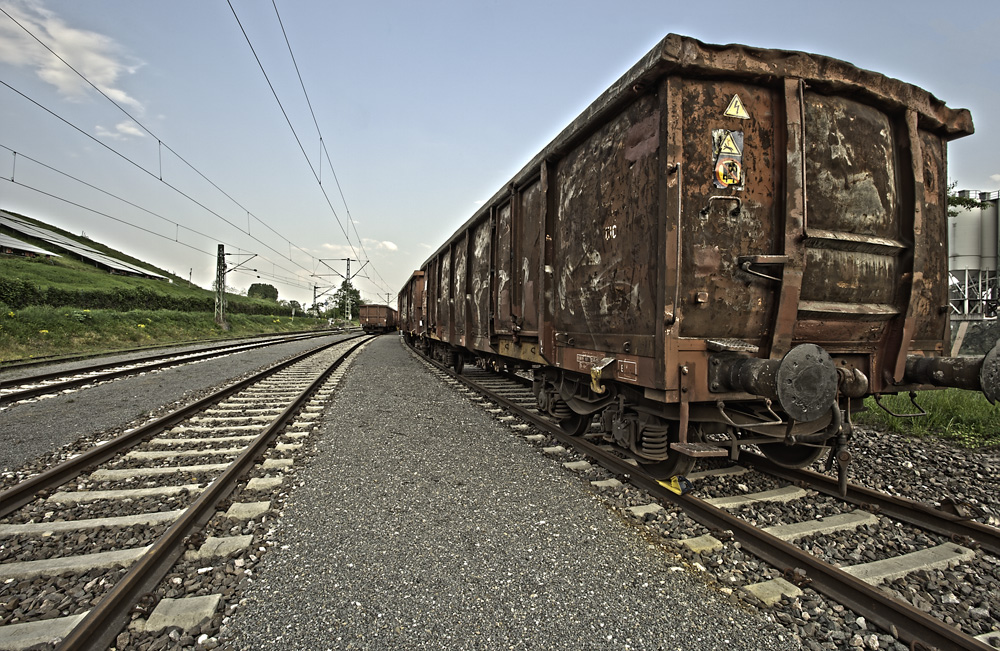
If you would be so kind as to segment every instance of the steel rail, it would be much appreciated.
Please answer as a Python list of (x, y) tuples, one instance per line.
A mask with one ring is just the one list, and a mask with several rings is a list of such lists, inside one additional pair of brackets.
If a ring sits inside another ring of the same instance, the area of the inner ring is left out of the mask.
[(65, 483), (80, 475), (88, 467), (105, 462), (119, 453), (132, 447), (145, 439), (179, 423), (194, 414), (320, 351), (361, 335), (323, 345), (276, 364), (256, 374), (204, 397), (194, 402), (91, 449), (76, 457), (56, 465), (9, 488), (0, 493), (0, 517), (4, 517), (33, 500), (40, 491), (52, 489)]
[[(106, 381), (118, 378), (219, 356), (221, 351), (230, 350), (235, 353), (282, 343), (323, 336), (310, 334), (279, 340), (272, 340), (242, 344), (233, 344), (217, 346), (188, 353), (163, 353), (146, 357), (115, 362), (106, 362), (78, 369), (48, 373), (12, 381), (10, 384), (25, 384), (44, 381), (67, 375), (93, 372), (111, 368), (119, 368), (120, 370), (86, 377), (73, 379), (0, 395), (0, 405), (27, 399), (97, 382)], [(130, 368), (120, 368), (126, 366)]]
[(790, 469), (778, 466), (763, 456), (752, 453), (741, 452), (740, 460), (762, 471), (792, 482), (800, 482), (823, 493), (837, 497), (859, 506), (875, 505), (880, 513), (930, 531), (955, 538), (962, 538), (977, 542), (984, 549), (995, 555), (1000, 555), (1000, 529), (935, 508), (927, 504), (906, 498), (890, 495), (856, 484), (849, 483), (846, 497), (840, 497), (837, 479), (807, 469)]
[(102, 651), (109, 646), (127, 622), (133, 605), (140, 596), (152, 590), (167, 573), (184, 551), (182, 543), (186, 537), (209, 521), (216, 511), (217, 505), (229, 495), (242, 477), (273, 442), (280, 432), (347, 357), (371, 338), (367, 338), (355, 344), (324, 371), (304, 390), (287, 407), (237, 458), (232, 465), (216, 478), (150, 548), (148, 552), (132, 565), (127, 573), (56, 647), (57, 651), (85, 650)]
[(287, 337), (291, 339), (300, 336), (314, 335), (319, 336), (342, 334), (347, 331), (327, 330), (298, 331), (287, 333), (262, 333), (242, 336), (231, 339), (198, 339), (140, 346), (127, 349), (114, 349), (58, 355), (57, 354), (10, 360), (0, 361), (0, 373), (43, 367), (51, 365), (87, 361), (85, 360), (142, 352), (171, 350), (184, 346), (194, 346), (224, 342), (228, 342), (233, 345), (237, 345), (241, 342), (247, 342), (277, 337)]
[(490, 399), (502, 405), (533, 425), (598, 461), (609, 470), (629, 477), (632, 483), (642, 488), (658, 500), (677, 505), (706, 527), (731, 532), (744, 549), (771, 565), (782, 570), (805, 569), (809, 587), (842, 604), (906, 643), (944, 650), (965, 649), (976, 651), (996, 651), (992, 647), (936, 619), (908, 604), (891, 597), (879, 589), (740, 519), (689, 494), (679, 495), (665, 488), (655, 479), (624, 460), (609, 454), (584, 438), (569, 436), (551, 421), (518, 406), (514, 403), (479, 386), (472, 381), (438, 365), (442, 369), (468, 386), (486, 394)]

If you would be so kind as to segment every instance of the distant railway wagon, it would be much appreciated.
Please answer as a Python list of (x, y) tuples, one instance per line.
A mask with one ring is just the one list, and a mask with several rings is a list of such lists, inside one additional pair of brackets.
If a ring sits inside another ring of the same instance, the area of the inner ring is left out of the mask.
[(372, 305), (366, 304), (360, 306), (359, 317), (362, 328), (366, 333), (384, 333), (397, 330), (398, 323), (397, 312), (394, 308), (384, 305)]
[(532, 369), (539, 408), (579, 435), (597, 419), (607, 439), (657, 475), (685, 473), (699, 456), (737, 456), (740, 446), (753, 443), (779, 464), (803, 467), (828, 452), (845, 476), (852, 417), (866, 396), (952, 386), (985, 392), (992, 402), (1000, 396), (1000, 343), (983, 359), (946, 358), (949, 342), (946, 143), (974, 132), (969, 111), (952, 109), (921, 88), (824, 56), (735, 45), (716, 46), (669, 34), (509, 181), (414, 273), (398, 296), (401, 324), (407, 340), (428, 354), (459, 368), (467, 361)]

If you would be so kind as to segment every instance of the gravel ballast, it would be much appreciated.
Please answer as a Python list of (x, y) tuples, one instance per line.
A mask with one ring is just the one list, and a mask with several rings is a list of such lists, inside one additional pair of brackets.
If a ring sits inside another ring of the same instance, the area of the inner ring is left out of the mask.
[[(240, 352), (209, 360), (187, 364), (107, 382), (71, 392), (5, 406), (0, 411), (0, 469), (16, 469), (64, 445), (75, 443), (82, 438), (83, 449), (92, 444), (91, 437), (99, 436), (104, 438), (173, 402), (192, 402), (211, 389), (232, 379), (269, 366), (284, 359), (343, 337), (331, 335)], [(0, 374), (0, 381), (13, 380), (19, 373)], [(60, 370), (62, 366), (53, 366), (50, 370)], [(67, 370), (79, 365), (67, 364)]]
[(769, 621), (766, 616), (704, 583), (678, 554), (643, 536), (635, 526), (614, 515), (580, 481), (439, 381), (392, 336), (376, 339), (352, 366), (314, 440), (312, 455), (295, 475), (298, 484), (291, 490), (245, 599), (221, 629), (221, 641), (235, 649), (418, 648), (715, 649), (799, 648), (794, 636)]

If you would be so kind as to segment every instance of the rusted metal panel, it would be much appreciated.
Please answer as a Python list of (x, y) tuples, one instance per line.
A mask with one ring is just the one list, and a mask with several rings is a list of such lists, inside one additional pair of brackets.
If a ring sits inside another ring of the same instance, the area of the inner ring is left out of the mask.
[(451, 252), (448, 248), (441, 255), (439, 259), (439, 278), (436, 299), (437, 297), (438, 308), (436, 325), (438, 338), (449, 342), (453, 341), (452, 332), (452, 311)]
[[(783, 228), (777, 208), (781, 154), (776, 150), (780, 143), (774, 132), (784, 126), (779, 123), (778, 98), (772, 89), (730, 82), (686, 80), (681, 90), (684, 138), (683, 230), (680, 279), (680, 336), (737, 339), (762, 348), (772, 328), (776, 282), (743, 271), (742, 257), (782, 254)], [(725, 115), (736, 97), (744, 108), (744, 117)], [(770, 275), (781, 272), (781, 266), (763, 270)], [(734, 169), (726, 171), (727, 159)], [(730, 175), (720, 181), (719, 175)]]
[(439, 337), (437, 329), (439, 305), (439, 269), (438, 258), (436, 257), (429, 260), (425, 267), (425, 275), (426, 281), (424, 298), (425, 304), (425, 322), (426, 320), (425, 332), (430, 336)]
[(467, 236), (455, 242), (453, 249), (453, 276), (452, 280), (453, 294), (452, 302), (454, 343), (461, 346), (465, 346), (466, 324), (466, 302), (465, 298), (467, 291)]
[(472, 257), (469, 263), (471, 280), (470, 292), (472, 304), (471, 308), (472, 326), (470, 335), (474, 349), (489, 350), (490, 342), (490, 322), (492, 259), (492, 226), (490, 218), (485, 218), (473, 226), (470, 231), (472, 240)]
[(571, 339), (594, 350), (612, 352), (636, 352), (651, 356), (656, 313), (655, 294), (657, 255), (655, 232), (658, 199), (659, 111), (655, 96), (645, 96), (561, 159), (556, 172), (559, 198), (553, 241), (554, 292), (551, 298), (556, 332), (563, 332), (563, 343)]
[(919, 317), (914, 334), (914, 341), (948, 341), (950, 337), (949, 319), (948, 258), (948, 239), (946, 159), (945, 144), (942, 139), (922, 130), (920, 134), (923, 171), (923, 226), (924, 236), (917, 244), (924, 248), (923, 263), (924, 283), (920, 290), (910, 299), (919, 305), (918, 311)]
[[(907, 255), (907, 238), (912, 237), (912, 224), (904, 224), (907, 204), (897, 167), (900, 156), (899, 126), (883, 111), (854, 99), (809, 92), (804, 94), (806, 191), (808, 199), (807, 252), (796, 342), (824, 342), (824, 347), (837, 352), (864, 352), (879, 360), (901, 339), (910, 277), (903, 258)], [(875, 361), (860, 368), (867, 375), (871, 375)]]
[(513, 285), (513, 238), (512, 207), (511, 202), (507, 201), (496, 210), (496, 217), (495, 244), (494, 249), (496, 253), (493, 302), (495, 306), (494, 317), (494, 333), (510, 334), (513, 321), (512, 311)]
[(854, 100), (806, 92), (805, 97), (807, 191), (809, 206), (809, 227), (836, 232), (855, 233), (898, 240), (900, 236), (900, 221), (896, 163), (897, 143), (894, 127), (887, 115), (877, 109)]
[(541, 303), (541, 261), (544, 233), (544, 205), (545, 197), (541, 182), (535, 181), (520, 192), (521, 209), (518, 215), (518, 230), (520, 234), (517, 240), (517, 264), (515, 269), (516, 279), (515, 289), (519, 308), (517, 312), (518, 325), (522, 336), (536, 335), (539, 328), (539, 307)]
[(399, 317), (400, 329), (412, 335), (418, 335), (422, 331), (423, 325), (424, 303), (423, 299), (424, 291), (424, 272), (420, 270), (415, 270), (409, 280), (398, 296)]
[(422, 334), (426, 333), (427, 327), (427, 302), (426, 298), (427, 280), (425, 273), (422, 271), (415, 271), (413, 277), (412, 282), (413, 289), (411, 303), (413, 307), (412, 325), (414, 334)]

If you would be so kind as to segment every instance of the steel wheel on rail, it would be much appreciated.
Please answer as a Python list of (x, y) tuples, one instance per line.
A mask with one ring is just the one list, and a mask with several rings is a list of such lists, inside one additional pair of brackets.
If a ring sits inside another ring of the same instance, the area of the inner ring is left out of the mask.
[(585, 434), (590, 428), (593, 418), (593, 414), (583, 415), (574, 413), (569, 417), (559, 420), (558, 425), (564, 432), (570, 436), (576, 437)]
[(683, 476), (691, 472), (695, 465), (696, 459), (692, 456), (681, 454), (675, 451), (666, 460), (653, 462), (636, 459), (643, 471), (655, 478), (659, 480), (665, 480), (678, 475)]

